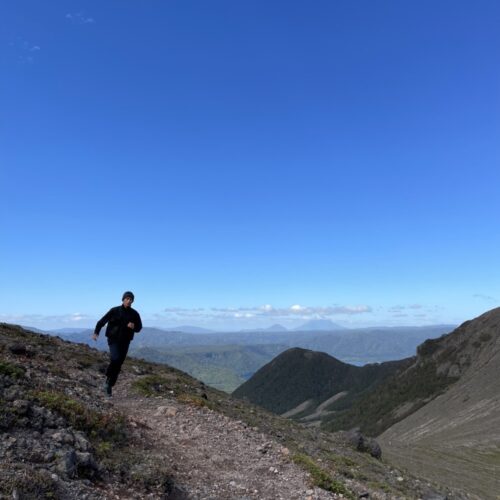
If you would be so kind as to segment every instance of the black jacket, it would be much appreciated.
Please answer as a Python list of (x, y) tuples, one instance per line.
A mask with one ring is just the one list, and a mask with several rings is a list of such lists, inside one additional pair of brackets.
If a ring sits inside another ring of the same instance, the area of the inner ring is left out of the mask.
[[(126, 309), (122, 304), (121, 306), (113, 307), (97, 322), (94, 333), (99, 336), (100, 331), (105, 324), (108, 323), (106, 330), (106, 336), (109, 342), (123, 340), (132, 341), (135, 332), (139, 332), (142, 328), (142, 322), (139, 313), (130, 307)], [(130, 322), (134, 323), (134, 329), (128, 328), (128, 323)]]

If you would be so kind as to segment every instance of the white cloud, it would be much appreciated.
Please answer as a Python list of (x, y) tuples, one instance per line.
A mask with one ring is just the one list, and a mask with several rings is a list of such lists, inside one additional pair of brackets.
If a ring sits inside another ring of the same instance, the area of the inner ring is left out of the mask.
[(389, 312), (401, 312), (409, 309), (414, 310), (419, 310), (424, 308), (424, 306), (420, 304), (412, 304), (408, 305), (396, 305), (389, 308), (388, 309)]
[(56, 315), (28, 314), (4, 314), (0, 315), (0, 322), (36, 327), (43, 329), (48, 329), (69, 326), (75, 326), (76, 323), (79, 326), (85, 327), (93, 325), (96, 321), (94, 317), (84, 313), (75, 312), (77, 313), (72, 313)]
[(473, 297), (479, 299), (489, 302), (498, 302), (498, 301), (495, 297), (483, 294), (474, 294)]
[(78, 313), (74, 313), (70, 316), (69, 320), (74, 322), (75, 321), (80, 321), (88, 318), (88, 316), (84, 314)]
[(397, 313), (403, 311), (405, 309), (404, 306), (393, 306), (388, 309), (388, 312), (393, 313)]
[(20, 64), (31, 64), (35, 62), (35, 56), (37, 52), (41, 51), (41, 47), (26, 40), (20, 37), (19, 37), (14, 41), (10, 41), (8, 44), (10, 48), (12, 55)]
[(372, 308), (366, 305), (350, 306), (303, 306), (296, 304), (286, 308), (276, 308), (269, 304), (253, 307), (225, 308), (195, 308), (191, 309), (175, 307), (166, 308), (162, 311), (171, 317), (201, 319), (209, 320), (218, 319), (245, 318), (294, 318), (298, 319), (325, 318), (332, 316), (345, 315), (354, 315), (372, 312)]
[(70, 13), (66, 14), (65, 18), (72, 22), (76, 24), (93, 24), (95, 23), (95, 19), (91, 17), (86, 16), (81, 12), (77, 13)]
[(166, 308), (165, 307), (164, 312), (178, 313), (189, 312), (198, 312), (203, 311), (206, 309), (200, 308), (196, 308), (188, 309), (190, 308), (173, 307), (169, 307), (171, 308)]

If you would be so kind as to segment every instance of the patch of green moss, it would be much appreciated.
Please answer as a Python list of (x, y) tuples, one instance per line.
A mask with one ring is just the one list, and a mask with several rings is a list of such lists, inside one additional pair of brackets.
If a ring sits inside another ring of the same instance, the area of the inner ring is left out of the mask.
[(25, 373), (25, 371), (23, 367), (6, 362), (2, 361), (0, 361), (0, 374), (6, 375), (10, 377), (11, 378), (18, 379), (23, 377)]
[(36, 470), (22, 470), (17, 474), (9, 477), (3, 474), (2, 481), (0, 481), (0, 493), (9, 497), (14, 497), (14, 490), (17, 494), (17, 498), (34, 499), (54, 499), (59, 498), (57, 490), (57, 483), (51, 478), (50, 474), (44, 474)]
[(338, 465), (341, 465), (349, 467), (353, 467), (358, 466), (358, 463), (348, 457), (343, 456), (334, 454), (329, 454), (328, 457), (332, 462)]
[(167, 394), (171, 389), (170, 385), (171, 381), (159, 375), (153, 374), (155, 375), (147, 375), (140, 378), (132, 383), (132, 388), (142, 395), (149, 397)]
[(113, 445), (111, 442), (107, 441), (100, 441), (95, 447), (96, 455), (100, 458), (108, 457), (112, 451), (113, 449)]
[(74, 399), (61, 392), (52, 390), (50, 391), (34, 391), (30, 394), (44, 406), (54, 411), (64, 417), (75, 429), (84, 431), (95, 440), (105, 440), (116, 444), (124, 442), (126, 438), (126, 432), (125, 421), (123, 417), (112, 413), (105, 414), (91, 409)]
[(292, 460), (297, 464), (303, 467), (306, 471), (310, 473), (313, 481), (315, 485), (325, 490), (337, 494), (341, 494), (350, 499), (354, 499), (354, 495), (340, 482), (332, 478), (329, 474), (319, 467), (313, 459), (307, 455), (298, 453), (292, 456)]
[(391, 487), (387, 484), (374, 481), (372, 481), (367, 484), (371, 487), (371, 488), (381, 490), (385, 492), (386, 493), (391, 493), (392, 491)]
[(167, 370), (171, 370), (171, 367), (166, 366), (159, 363), (155, 363), (154, 361), (142, 359), (143, 358), (132, 355), (132, 357), (128, 357), (124, 362), (125, 366), (130, 366), (128, 367), (136, 366), (136, 368), (141, 369), (148, 373), (152, 373), (153, 367), (157, 366), (161, 366), (162, 369)]

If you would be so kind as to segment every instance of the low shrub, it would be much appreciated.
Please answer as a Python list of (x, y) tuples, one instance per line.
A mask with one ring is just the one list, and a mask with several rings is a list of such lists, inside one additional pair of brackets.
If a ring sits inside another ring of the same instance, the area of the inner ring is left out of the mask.
[(342, 495), (347, 498), (354, 499), (353, 494), (341, 483), (333, 478), (316, 464), (312, 458), (304, 454), (296, 454), (292, 456), (292, 460), (297, 464), (303, 467), (306, 471), (310, 473), (314, 484), (315, 485), (327, 491)]
[(29, 469), (16, 471), (12, 475), (2, 473), (2, 481), (0, 481), (0, 496), (4, 499), (3, 495), (13, 498), (38, 499), (54, 499), (59, 498), (56, 481), (51, 477), (50, 473)]
[(189, 394), (184, 393), (177, 396), (177, 400), (182, 403), (189, 404), (200, 407), (208, 406), (207, 401), (201, 397), (195, 395)]
[(0, 374), (6, 375), (11, 378), (18, 379), (24, 377), (25, 371), (23, 367), (9, 363), (4, 361), (0, 361)]
[(171, 390), (170, 383), (166, 378), (159, 375), (146, 375), (133, 382), (132, 386), (134, 390), (143, 395), (148, 397), (162, 395), (167, 394)]
[(117, 444), (125, 441), (126, 437), (126, 431), (125, 420), (122, 416), (111, 413), (101, 413), (86, 406), (74, 399), (61, 392), (52, 390), (48, 391), (36, 391), (32, 392), (32, 396), (44, 406), (49, 409), (54, 411), (62, 416), (76, 429), (86, 432), (90, 438), (98, 441), (103, 440)]

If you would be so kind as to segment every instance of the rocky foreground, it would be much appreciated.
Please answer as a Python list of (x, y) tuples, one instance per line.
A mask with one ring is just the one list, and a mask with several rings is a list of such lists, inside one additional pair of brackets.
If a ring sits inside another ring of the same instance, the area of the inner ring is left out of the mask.
[(362, 436), (324, 433), (309, 429), (255, 407), (231, 398), (172, 368), (132, 359), (127, 361), (112, 399), (105, 398), (101, 387), (107, 356), (84, 345), (68, 343), (57, 338), (36, 334), (12, 325), (0, 323), (0, 498), (105, 499), (312, 499), (361, 498), (386, 499), (419, 498), (429, 500), (473, 498), (463, 493), (444, 490), (387, 465), (378, 456), (380, 450), (364, 446)]

